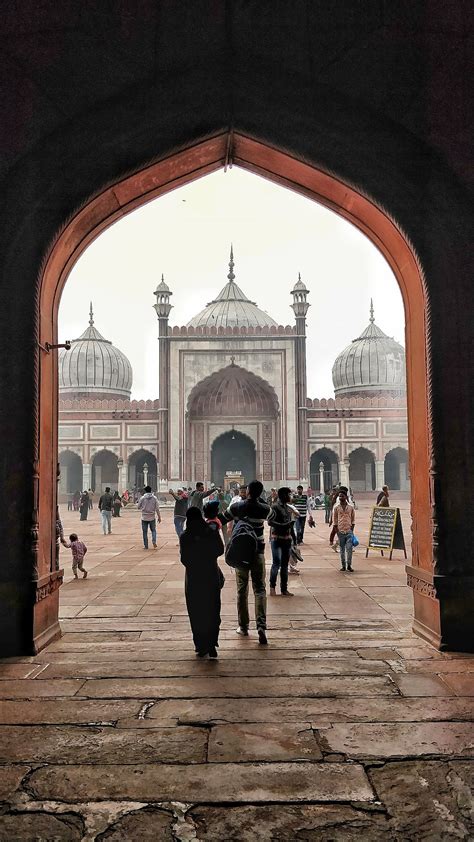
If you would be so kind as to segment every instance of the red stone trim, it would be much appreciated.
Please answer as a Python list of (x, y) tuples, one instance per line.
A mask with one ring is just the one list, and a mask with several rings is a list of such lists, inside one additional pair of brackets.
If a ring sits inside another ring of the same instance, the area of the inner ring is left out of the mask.
[(35, 582), (35, 604), (46, 598), (59, 589), (63, 582), (64, 570), (58, 570), (43, 578)]
[(412, 573), (407, 573), (407, 585), (413, 589), (416, 592), (422, 595), (433, 599), (437, 599), (436, 589), (433, 583), (419, 577)]

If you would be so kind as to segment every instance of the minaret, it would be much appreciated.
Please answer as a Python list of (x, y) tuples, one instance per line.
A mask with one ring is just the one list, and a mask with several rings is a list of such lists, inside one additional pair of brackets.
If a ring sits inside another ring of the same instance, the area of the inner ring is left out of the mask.
[(295, 354), (296, 392), (297, 442), (297, 463), (299, 481), (308, 480), (309, 475), (307, 415), (307, 409), (306, 405), (307, 397), (306, 352), (306, 315), (310, 305), (307, 301), (308, 290), (298, 274), (298, 280), (292, 290), (293, 301), (292, 308), (295, 314), (296, 328)]
[(172, 293), (164, 280), (163, 274), (161, 280), (154, 293), (156, 300), (154, 307), (157, 314), (159, 326), (159, 399), (160, 407), (158, 428), (159, 432), (159, 448), (160, 480), (168, 480), (170, 473), (169, 411), (170, 397), (170, 354), (169, 331), (169, 317), (172, 306), (169, 299)]

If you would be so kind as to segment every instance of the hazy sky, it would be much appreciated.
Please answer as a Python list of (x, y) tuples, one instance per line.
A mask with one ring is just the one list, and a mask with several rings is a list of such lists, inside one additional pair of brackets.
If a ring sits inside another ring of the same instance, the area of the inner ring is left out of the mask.
[(307, 322), (308, 397), (333, 397), (331, 369), (336, 356), (368, 325), (370, 298), (374, 297), (375, 319), (380, 328), (404, 344), (404, 308), (396, 279), (382, 255), (357, 229), (317, 203), (236, 167), (218, 172), (180, 188), (140, 208), (102, 233), (86, 250), (70, 274), (61, 300), (59, 322), (60, 341), (77, 338), (88, 325), (89, 302), (93, 300), (95, 327), (125, 353), (131, 362), (134, 376), (132, 397), (137, 399), (158, 397), (158, 332), (153, 293), (163, 274), (173, 294), (170, 325), (183, 325), (219, 293), (227, 280), (230, 242), (234, 248), (236, 282), (250, 299), (282, 325), (294, 323), (290, 292), (300, 273), (310, 292)]

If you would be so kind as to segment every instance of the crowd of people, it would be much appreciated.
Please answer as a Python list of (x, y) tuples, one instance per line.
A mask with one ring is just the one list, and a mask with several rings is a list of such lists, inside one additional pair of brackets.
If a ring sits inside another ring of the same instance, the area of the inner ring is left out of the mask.
[[(315, 498), (310, 489), (305, 492), (301, 484), (294, 491), (287, 486), (265, 492), (262, 482), (255, 480), (247, 484), (227, 490), (213, 486), (206, 489), (203, 482), (197, 482), (194, 488), (169, 489), (169, 493), (174, 500), (174, 526), (179, 543), (181, 561), (185, 568), (185, 597), (196, 653), (199, 657), (216, 659), (220, 624), (221, 592), (226, 580), (216, 560), (223, 554), (228, 565), (235, 569), (238, 625), (235, 633), (246, 638), (249, 634), (250, 621), (248, 602), (250, 580), (254, 594), (256, 626), (259, 644), (267, 645), (267, 609), (265, 555), (265, 525), (268, 525), (272, 560), (269, 579), (270, 598), (277, 596), (277, 586), (283, 598), (293, 597), (293, 593), (288, 589), (289, 575), (299, 575), (298, 561), (303, 561), (299, 545), (303, 544), (306, 526), (315, 527)], [(326, 523), (331, 528), (329, 542), (340, 555), (342, 572), (353, 573), (352, 552), (358, 541), (354, 533), (355, 521), (355, 502), (350, 488), (338, 483), (322, 497)], [(136, 503), (140, 512), (144, 548), (148, 550), (148, 534), (151, 533), (153, 548), (157, 550), (157, 522), (161, 523), (159, 501), (149, 485)], [(98, 502), (104, 536), (111, 533), (111, 518), (120, 515), (120, 509), (132, 499), (127, 491), (122, 496), (106, 487)], [(72, 551), (74, 577), (78, 579), (78, 569), (87, 578), (83, 563), (87, 548), (74, 532), (65, 540), (58, 511), (57, 531), (59, 540)], [(80, 520), (86, 520), (88, 511), (92, 508), (92, 492), (83, 491), (79, 499)], [(386, 484), (378, 495), (376, 506), (389, 507), (389, 490)]]

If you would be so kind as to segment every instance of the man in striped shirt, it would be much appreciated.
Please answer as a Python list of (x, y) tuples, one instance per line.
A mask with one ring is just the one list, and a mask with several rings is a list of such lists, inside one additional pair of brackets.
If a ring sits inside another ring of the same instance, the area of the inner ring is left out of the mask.
[(298, 484), (296, 496), (294, 494), (291, 501), (298, 511), (298, 516), (295, 523), (296, 535), (296, 540), (297, 544), (303, 544), (303, 539), (307, 516), (312, 519), (308, 494), (303, 494), (303, 486)]
[(248, 636), (249, 624), (248, 594), (249, 586), (249, 574), (251, 578), (255, 601), (255, 613), (259, 644), (267, 644), (266, 629), (266, 607), (264, 523), (270, 513), (270, 506), (260, 498), (263, 491), (263, 484), (255, 479), (247, 487), (247, 497), (243, 500), (232, 502), (228, 509), (219, 518), (226, 522), (244, 520), (253, 528), (257, 539), (257, 553), (255, 561), (251, 564), (249, 569), (236, 568), (238, 627), (236, 631), (239, 635)]

